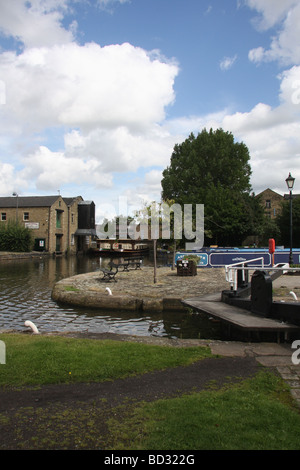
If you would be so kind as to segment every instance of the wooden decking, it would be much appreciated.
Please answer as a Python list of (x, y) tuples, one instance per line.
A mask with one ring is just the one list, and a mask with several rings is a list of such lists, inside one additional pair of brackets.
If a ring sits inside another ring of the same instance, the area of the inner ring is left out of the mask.
[(272, 319), (259, 316), (252, 313), (251, 311), (227, 304), (221, 301), (221, 295), (218, 294), (200, 298), (201, 297), (187, 299), (183, 301), (186, 306), (207, 314), (212, 317), (221, 321), (230, 326), (235, 327), (246, 332), (267, 332), (280, 334), (281, 333), (288, 334), (292, 332), (300, 332), (300, 327), (291, 324), (285, 323)]

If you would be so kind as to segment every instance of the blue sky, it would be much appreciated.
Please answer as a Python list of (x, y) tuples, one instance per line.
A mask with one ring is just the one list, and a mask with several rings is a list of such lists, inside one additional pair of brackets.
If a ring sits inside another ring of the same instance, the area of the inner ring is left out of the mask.
[(232, 133), (237, 141), (243, 141), (250, 149), (253, 190), (257, 193), (268, 187), (281, 193), (286, 191), (285, 179), (290, 171), (296, 179), (295, 192), (300, 178), (300, 4), (299, 0), (169, 0), (8, 0), (0, 0), (0, 195), (40, 195), (60, 193), (64, 196), (81, 196), (95, 201), (98, 219), (119, 209), (120, 197), (127, 200), (129, 211), (153, 200), (160, 201), (161, 172), (168, 165), (174, 144), (182, 142), (192, 131), (196, 134), (204, 128), (221, 128)]

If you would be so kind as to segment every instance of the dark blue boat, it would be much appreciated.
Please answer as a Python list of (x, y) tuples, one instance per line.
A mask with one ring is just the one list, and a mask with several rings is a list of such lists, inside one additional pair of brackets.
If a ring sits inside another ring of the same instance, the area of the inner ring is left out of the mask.
[[(198, 267), (205, 268), (217, 268), (232, 264), (244, 262), (259, 258), (263, 258), (263, 266), (270, 267), (275, 264), (282, 263), (289, 263), (290, 249), (280, 248), (276, 248), (274, 254), (269, 253), (269, 248), (259, 248), (255, 249), (249, 248), (204, 248), (198, 251), (182, 252), (176, 252), (175, 261), (182, 259), (186, 259), (188, 257), (194, 259)], [(300, 263), (300, 249), (293, 248), (293, 263), (299, 265)], [(259, 260), (251, 263), (251, 266), (262, 266), (262, 262)]]

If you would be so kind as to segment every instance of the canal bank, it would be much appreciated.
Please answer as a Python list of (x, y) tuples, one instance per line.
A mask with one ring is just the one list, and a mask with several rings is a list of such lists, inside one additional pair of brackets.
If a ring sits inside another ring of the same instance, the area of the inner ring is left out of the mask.
[(141, 269), (132, 269), (127, 272), (117, 272), (116, 282), (103, 280), (103, 275), (101, 271), (78, 275), (62, 280), (55, 284), (52, 293), (52, 299), (62, 304), (81, 306), (99, 309), (117, 309), (135, 311), (159, 311), (181, 311), (185, 309), (182, 300), (191, 296), (200, 296), (220, 292), (228, 287), (225, 277), (224, 269), (198, 270), (197, 276), (178, 276), (177, 271), (167, 267), (161, 267), (157, 269), (157, 282), (154, 284), (154, 267), (146, 266)]
[(0, 261), (5, 260), (16, 260), (21, 259), (19, 260), (28, 259), (36, 259), (47, 258), (51, 256), (49, 252), (40, 252), (36, 251), (26, 252), (6, 252), (2, 251), (1, 253), (0, 251)]
[[(226, 290), (230, 287), (225, 278), (225, 268), (197, 269), (197, 275), (191, 276), (179, 276), (176, 269), (173, 270), (169, 267), (161, 267), (157, 269), (157, 282), (154, 284), (154, 270), (152, 266), (143, 266), (142, 269), (132, 269), (128, 271), (118, 272), (116, 276), (116, 282), (104, 280), (102, 271), (97, 270), (93, 272), (85, 273), (65, 278), (54, 284), (52, 292), (52, 299), (57, 302), (66, 305), (81, 306), (98, 309), (126, 310), (135, 311), (157, 311), (182, 310), (186, 308), (181, 301), (191, 297), (203, 297), (210, 294), (221, 295), (222, 290)], [(287, 301), (291, 300), (290, 290), (295, 291), (299, 296), (300, 283), (300, 277), (283, 275), (273, 282), (273, 299), (279, 301)]]

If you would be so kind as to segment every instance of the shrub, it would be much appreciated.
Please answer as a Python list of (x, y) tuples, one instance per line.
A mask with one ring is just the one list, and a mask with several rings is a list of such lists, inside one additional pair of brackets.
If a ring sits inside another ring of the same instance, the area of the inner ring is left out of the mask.
[(0, 251), (25, 252), (31, 251), (33, 246), (33, 241), (31, 233), (29, 229), (25, 227), (18, 223), (12, 221), (8, 221), (7, 224), (0, 224)]

